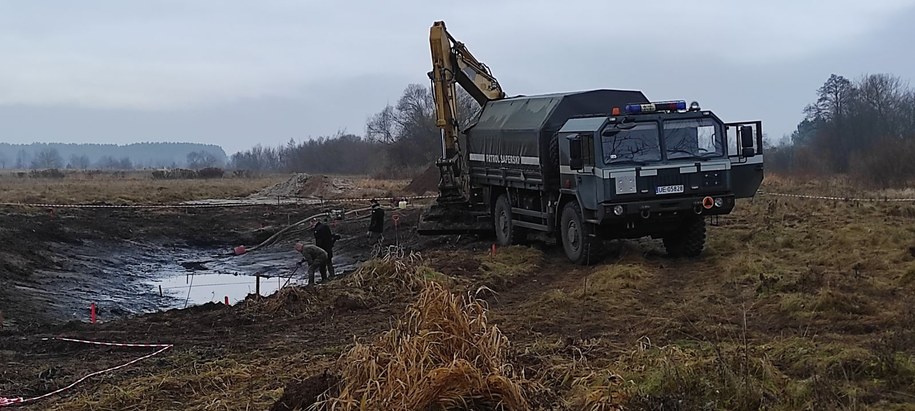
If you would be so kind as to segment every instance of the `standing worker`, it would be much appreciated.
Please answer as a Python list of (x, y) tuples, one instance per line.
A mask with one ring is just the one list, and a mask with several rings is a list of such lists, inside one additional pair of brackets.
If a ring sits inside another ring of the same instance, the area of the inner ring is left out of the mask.
[(335, 275), (332, 259), (333, 257), (333, 247), (336, 240), (340, 238), (339, 236), (332, 233), (331, 229), (327, 223), (327, 217), (323, 217), (322, 220), (318, 220), (314, 227), (314, 231), (315, 245), (324, 250), (327, 255), (327, 261), (329, 272), (329, 279)]
[(306, 245), (298, 241), (295, 245), (295, 250), (302, 254), (303, 258), (296, 265), (300, 266), (304, 263), (308, 262), (308, 273), (307, 273), (309, 285), (315, 285), (315, 271), (320, 270), (322, 278), (322, 283), (328, 281), (327, 272), (327, 267), (329, 264), (328, 254), (320, 247), (310, 244)]
[(383, 233), (384, 211), (376, 199), (371, 199), (371, 218), (369, 228), (367, 235), (368, 238), (373, 241), (383, 241), (384, 239)]

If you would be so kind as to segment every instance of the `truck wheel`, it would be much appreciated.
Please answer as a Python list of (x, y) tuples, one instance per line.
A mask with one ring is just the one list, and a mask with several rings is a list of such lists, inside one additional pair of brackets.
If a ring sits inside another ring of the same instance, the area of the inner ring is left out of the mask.
[(513, 226), (511, 207), (507, 195), (501, 194), (497, 200), (493, 212), (493, 219), (494, 227), (497, 239), (497, 244), (504, 246), (519, 243), (523, 238), (523, 228)]
[(591, 235), (595, 232), (593, 225), (583, 221), (582, 213), (577, 202), (571, 201), (564, 206), (561, 216), (560, 223), (561, 240), (565, 252), (568, 259), (576, 264), (585, 265), (596, 262), (601, 241)]
[(692, 218), (684, 222), (682, 226), (674, 233), (663, 238), (665, 247), (669, 256), (674, 257), (696, 257), (700, 255), (704, 248), (706, 237), (706, 233), (705, 218)]

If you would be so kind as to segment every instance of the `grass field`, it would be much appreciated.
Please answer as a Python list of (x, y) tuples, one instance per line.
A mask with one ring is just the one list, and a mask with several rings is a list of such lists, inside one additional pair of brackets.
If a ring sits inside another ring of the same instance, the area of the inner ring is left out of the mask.
[[(279, 399), (312, 399), (326, 387), (315, 379), (341, 380), (347, 391), (325, 398), (325, 404), (344, 404), (340, 409), (359, 409), (360, 404), (382, 404), (390, 409), (393, 399), (404, 399), (397, 378), (413, 381), (414, 398), (438, 391), (443, 401), (458, 398), (485, 408), (499, 392), (519, 409), (633, 409), (672, 410), (915, 409), (915, 202), (845, 201), (760, 196), (738, 202), (736, 211), (710, 227), (706, 250), (699, 259), (667, 259), (659, 240), (612, 242), (607, 260), (588, 268), (569, 264), (558, 248), (537, 244), (501, 248), (491, 257), (488, 241), (418, 243), (422, 257), (369, 262), (361, 272), (313, 292), (291, 289), (271, 298), (226, 309), (176, 311), (75, 330), (79, 334), (117, 338), (125, 333), (178, 343), (173, 352), (126, 373), (89, 383), (48, 409), (148, 409), (169, 398), (165, 408), (204, 409), (267, 409)], [(770, 176), (763, 185), (766, 192), (877, 198), (909, 191), (871, 191), (840, 180), (805, 180)], [(419, 285), (432, 280), (455, 294), (421, 294)], [(470, 295), (486, 300), (461, 306), (456, 298)], [(374, 402), (360, 402), (358, 393), (371, 393)], [(417, 364), (420, 374), (402, 364)]]
[[(267, 187), (287, 180), (293, 174), (270, 174), (258, 177), (246, 178), (229, 177), (209, 179), (152, 179), (150, 172), (134, 171), (135, 172), (91, 174), (74, 172), (66, 174), (65, 178), (32, 178), (28, 176), (20, 177), (15, 173), (0, 173), (0, 202), (71, 204), (169, 204), (195, 200), (238, 198), (247, 196)], [(357, 196), (379, 196), (398, 192), (410, 180), (375, 180), (360, 176), (334, 176), (352, 183), (354, 189), (346, 195)]]

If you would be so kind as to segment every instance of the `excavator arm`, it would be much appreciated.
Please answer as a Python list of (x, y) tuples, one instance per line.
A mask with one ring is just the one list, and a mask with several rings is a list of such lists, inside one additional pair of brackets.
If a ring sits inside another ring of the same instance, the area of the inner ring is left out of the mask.
[(505, 98), (505, 94), (498, 82), (487, 67), (473, 56), (463, 43), (456, 40), (447, 30), (444, 21), (436, 21), (430, 29), (430, 40), (433, 69), (428, 74), (431, 79), (436, 111), (436, 125), (443, 131), (445, 157), (448, 158), (449, 149), (457, 151), (457, 138), (460, 131), (458, 125), (456, 84), (458, 84), (482, 106), (488, 101)]
[(458, 141), (460, 131), (457, 114), (458, 105), (455, 85), (459, 85), (482, 106), (489, 101), (505, 98), (505, 93), (486, 65), (477, 60), (464, 45), (449, 34), (443, 21), (436, 21), (430, 29), (430, 40), (433, 69), (428, 74), (432, 82), (432, 88), (435, 104), (436, 124), (442, 131), (443, 157), (439, 166), (442, 170), (443, 180), (439, 190), (449, 191), (447, 197), (457, 201), (455, 189), (462, 191), (461, 196), (466, 198), (467, 180), (462, 173), (464, 162)]
[(459, 85), (482, 106), (489, 101), (505, 98), (505, 93), (487, 66), (475, 58), (464, 45), (447, 32), (444, 21), (435, 21), (430, 30), (432, 69), (428, 74), (432, 84), (437, 126), (441, 129), (442, 157), (436, 164), (440, 171), (439, 195), (434, 206), (423, 215), (419, 229), (420, 234), (441, 234), (491, 230), (491, 226), (480, 225), (478, 219), (467, 216), (470, 203), (470, 181), (467, 163), (459, 145), (460, 125), (458, 121), (457, 85)]

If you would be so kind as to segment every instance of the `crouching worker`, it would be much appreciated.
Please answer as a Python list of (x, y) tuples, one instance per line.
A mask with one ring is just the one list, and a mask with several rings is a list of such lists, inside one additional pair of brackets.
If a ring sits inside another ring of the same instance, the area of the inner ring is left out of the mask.
[(322, 283), (327, 281), (329, 278), (327, 275), (328, 255), (324, 250), (317, 246), (310, 244), (304, 244), (298, 241), (295, 245), (295, 250), (302, 254), (303, 258), (297, 263), (297, 266), (301, 266), (304, 262), (308, 264), (308, 281), (309, 285), (316, 284), (315, 279), (315, 271), (320, 269), (321, 275)]

